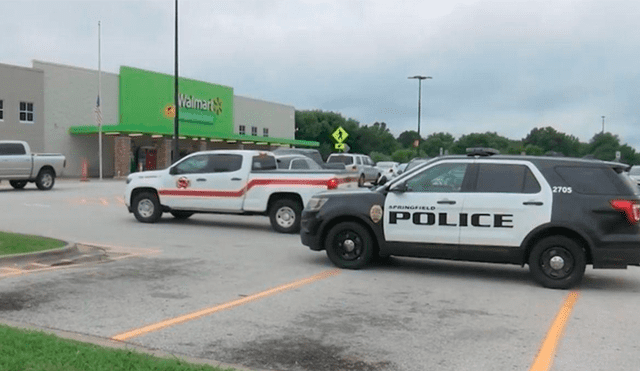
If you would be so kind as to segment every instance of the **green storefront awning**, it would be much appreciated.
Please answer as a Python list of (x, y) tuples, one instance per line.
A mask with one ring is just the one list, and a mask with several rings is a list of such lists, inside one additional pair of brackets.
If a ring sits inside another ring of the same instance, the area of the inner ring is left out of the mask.
[[(231, 134), (209, 136), (180, 134), (180, 138), (199, 139), (232, 142), (250, 142), (254, 144), (283, 145), (311, 147), (319, 147), (320, 143), (316, 141), (311, 141), (281, 138), (253, 136), (249, 135)], [(174, 132), (164, 132), (161, 130), (152, 131), (140, 130), (141, 129), (133, 130), (130, 128), (118, 125), (102, 125), (102, 133), (105, 135), (112, 135), (116, 134), (127, 135), (140, 135), (155, 136), (160, 135), (169, 139), (173, 137)], [(83, 126), (73, 126), (69, 128), (70, 135), (91, 135), (98, 134), (99, 130), (97, 126), (93, 125), (87, 125)]]

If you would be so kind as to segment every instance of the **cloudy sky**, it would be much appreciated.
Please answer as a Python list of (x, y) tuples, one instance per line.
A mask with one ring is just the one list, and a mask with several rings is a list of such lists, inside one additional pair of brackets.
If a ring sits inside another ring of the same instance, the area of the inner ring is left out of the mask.
[[(235, 94), (294, 106), (298, 110), (317, 109), (337, 112), (366, 124), (385, 121), (394, 135), (417, 129), (418, 81), (406, 78), (417, 74), (433, 77), (422, 82), (422, 135), (445, 131), (457, 136), (474, 132), (494, 131), (513, 139), (521, 139), (534, 128), (550, 126), (586, 142), (603, 129), (601, 116), (605, 116), (605, 130), (619, 135), (622, 142), (640, 150), (640, 2), (607, 0), (568, 1), (402, 0), (395, 1), (355, 0), (301, 1), (293, 0), (179, 0), (179, 59), (181, 76), (233, 87)], [(32, 59), (98, 69), (98, 20), (102, 25), (102, 70), (117, 73), (121, 64), (173, 75), (174, 1), (0, 1), (3, 15), (0, 24), (0, 63), (29, 66)]]

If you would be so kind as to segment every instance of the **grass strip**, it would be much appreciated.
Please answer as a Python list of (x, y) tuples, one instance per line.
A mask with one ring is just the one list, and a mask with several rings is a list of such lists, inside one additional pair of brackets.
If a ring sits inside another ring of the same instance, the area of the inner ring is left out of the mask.
[(233, 371), (233, 369), (224, 369), (212, 366), (191, 364), (176, 358), (170, 359), (161, 358), (129, 350), (105, 348), (92, 344), (59, 338), (55, 336), (38, 331), (17, 329), (0, 324), (0, 370), (13, 371), (112, 371), (116, 370), (139, 371)]
[(7, 255), (27, 253), (55, 249), (64, 247), (66, 242), (50, 238), (5, 232), (0, 232), (0, 256)]

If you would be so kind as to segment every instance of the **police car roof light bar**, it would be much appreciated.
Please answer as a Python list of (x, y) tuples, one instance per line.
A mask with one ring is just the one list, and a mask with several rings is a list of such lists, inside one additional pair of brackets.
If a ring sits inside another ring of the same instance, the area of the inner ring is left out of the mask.
[(471, 148), (467, 148), (466, 151), (468, 156), (490, 156), (500, 154), (500, 151), (496, 149), (491, 148), (479, 147), (475, 147)]

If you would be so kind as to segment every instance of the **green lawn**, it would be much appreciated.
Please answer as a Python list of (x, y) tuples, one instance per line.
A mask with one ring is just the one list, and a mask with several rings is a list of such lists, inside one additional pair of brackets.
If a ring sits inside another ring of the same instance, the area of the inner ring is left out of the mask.
[(4, 232), (0, 232), (0, 256), (5, 255), (17, 254), (48, 250), (53, 249), (65, 247), (65, 242), (59, 240), (36, 236), (26, 235)]
[(95, 345), (59, 338), (55, 336), (36, 331), (21, 330), (2, 325), (0, 325), (0, 370), (7, 371), (117, 371), (121, 370), (136, 371), (234, 371), (230, 369), (223, 369), (211, 366), (190, 364), (176, 358), (168, 359), (160, 358), (128, 350), (105, 348)]

